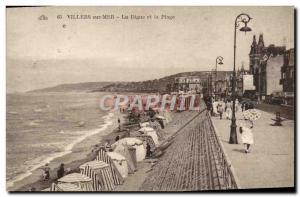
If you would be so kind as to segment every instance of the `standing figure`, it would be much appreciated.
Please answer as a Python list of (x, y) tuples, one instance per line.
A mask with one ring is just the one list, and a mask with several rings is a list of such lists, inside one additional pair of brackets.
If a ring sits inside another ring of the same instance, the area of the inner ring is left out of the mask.
[(121, 122), (119, 117), (118, 120), (118, 130), (121, 131)]
[(231, 119), (232, 115), (232, 106), (230, 101), (231, 100), (227, 101), (226, 106), (226, 119)]
[(222, 101), (220, 101), (217, 106), (217, 110), (220, 116), (220, 119), (222, 119), (223, 112), (224, 110), (223, 111), (223, 106), (221, 102)]
[(57, 171), (57, 178), (59, 179), (64, 176), (65, 171), (64, 170), (64, 163), (61, 163), (60, 167)]
[(237, 98), (235, 101), (235, 112), (238, 112), (239, 106), (239, 102)]
[(247, 124), (240, 126), (239, 130), (240, 130), (242, 142), (244, 145), (245, 149), (245, 153), (249, 153), (250, 145), (254, 143), (252, 128), (253, 130), (253, 122), (249, 120), (245, 120)]

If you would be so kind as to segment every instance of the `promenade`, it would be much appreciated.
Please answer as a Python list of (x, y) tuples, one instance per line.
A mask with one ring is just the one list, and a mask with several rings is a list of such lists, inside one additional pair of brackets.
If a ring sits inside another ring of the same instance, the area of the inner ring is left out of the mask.
[[(231, 120), (222, 119), (221, 121), (219, 117), (212, 117), (212, 120), (218, 135), (228, 157), (231, 162), (236, 175), (240, 188), (262, 188), (285, 187), (294, 187), (294, 121), (290, 120), (284, 121), (282, 127), (270, 126), (274, 122), (270, 119), (275, 117), (275, 114), (273, 114), (259, 110), (261, 113), (261, 118), (254, 123), (253, 134), (254, 132), (254, 144), (251, 145), (249, 154), (244, 153), (244, 148), (238, 131), (238, 138), (239, 144), (229, 144), (230, 126)], [(236, 116), (237, 120), (237, 126), (241, 122), (242, 114), (239, 110)]]

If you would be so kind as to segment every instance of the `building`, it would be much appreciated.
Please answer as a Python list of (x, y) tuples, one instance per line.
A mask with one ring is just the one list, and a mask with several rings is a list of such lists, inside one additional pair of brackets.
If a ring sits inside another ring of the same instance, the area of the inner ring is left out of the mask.
[(282, 86), (279, 82), (281, 78), (281, 67), (283, 64), (285, 50), (286, 50), (284, 46), (277, 46), (273, 45), (265, 46), (263, 38), (263, 34), (260, 34), (258, 42), (256, 42), (256, 38), (254, 34), (253, 39), (249, 55), (250, 62), (249, 67), (250, 72), (254, 77), (255, 95), (260, 99), (265, 100), (267, 95), (268, 96), (274, 92), (278, 91), (282, 91)]
[(204, 79), (203, 84), (203, 88), (202, 90), (204, 95), (207, 96), (212, 96), (214, 87), (214, 84), (212, 74), (211, 72), (208, 72), (206, 76), (206, 79)]
[(227, 74), (223, 77), (222, 76), (220, 77), (218, 76), (216, 81), (215, 88), (215, 94), (219, 96), (224, 97), (228, 96), (231, 92), (231, 75)]
[(236, 76), (237, 81), (236, 82), (236, 92), (239, 97), (242, 97), (244, 92), (243, 83), (243, 76), (247, 74), (248, 74), (249, 71), (245, 70), (244, 65), (242, 65), (241, 69), (238, 69)]
[(200, 78), (201, 77), (195, 76), (185, 76), (181, 77), (177, 77), (175, 78), (174, 89), (176, 91), (185, 91), (183, 92), (193, 91), (197, 93), (202, 93), (203, 83)]
[(196, 72), (191, 72), (180, 75), (182, 76), (175, 77), (173, 83), (168, 84), (167, 89), (171, 89), (171, 92), (176, 92), (181, 91), (186, 92), (191, 91), (197, 93), (203, 94), (203, 96), (223, 95), (226, 95), (226, 93), (230, 92), (230, 76), (232, 72), (233, 71), (218, 71), (217, 78), (216, 80), (216, 75), (215, 71), (198, 71)]
[(281, 68), (281, 76), (280, 83), (283, 87), (284, 99), (285, 104), (293, 105), (294, 103), (294, 99), (295, 79), (295, 74), (294, 49), (288, 49), (284, 54), (284, 60), (283, 64)]

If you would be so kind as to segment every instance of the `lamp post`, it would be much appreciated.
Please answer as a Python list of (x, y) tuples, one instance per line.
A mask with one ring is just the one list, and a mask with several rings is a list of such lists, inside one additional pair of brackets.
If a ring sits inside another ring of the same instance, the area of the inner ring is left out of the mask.
[(233, 103), (232, 108), (232, 119), (230, 131), (230, 135), (229, 144), (238, 144), (236, 127), (237, 127), (236, 123), (235, 112), (235, 108), (236, 90), (235, 92), (236, 84), (236, 73), (235, 69), (236, 53), (236, 31), (239, 26), (240, 21), (241, 22), (244, 23), (244, 27), (241, 28), (240, 31), (247, 32), (251, 31), (251, 28), (247, 26), (247, 23), (252, 19), (248, 14), (242, 13), (236, 17), (234, 25), (234, 64), (232, 82), (232, 99)]
[(215, 73), (215, 96), (217, 92), (217, 65), (221, 65), (224, 63), (222, 62), (224, 58), (222, 56), (218, 56), (216, 59), (215, 68), (216, 66)]

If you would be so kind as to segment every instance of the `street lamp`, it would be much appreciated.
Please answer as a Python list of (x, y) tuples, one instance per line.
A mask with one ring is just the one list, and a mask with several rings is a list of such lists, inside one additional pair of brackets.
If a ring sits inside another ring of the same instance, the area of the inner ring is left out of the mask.
[(222, 56), (218, 56), (216, 59), (216, 61), (215, 68), (216, 66), (215, 73), (215, 95), (217, 92), (217, 65), (221, 65), (224, 63), (222, 62), (224, 58)]
[(244, 27), (243, 27), (239, 30), (245, 32), (250, 32), (251, 30), (251, 28), (247, 26), (247, 24), (252, 18), (247, 14), (243, 13), (241, 14), (240, 14), (236, 17), (234, 25), (234, 64), (232, 82), (232, 98), (233, 102), (232, 111), (232, 119), (230, 131), (230, 135), (229, 144), (238, 144), (236, 127), (237, 127), (236, 123), (235, 112), (235, 105), (236, 93), (235, 89), (236, 85), (236, 73), (235, 69), (236, 53), (236, 31), (239, 26), (240, 21), (241, 22), (244, 23)]

